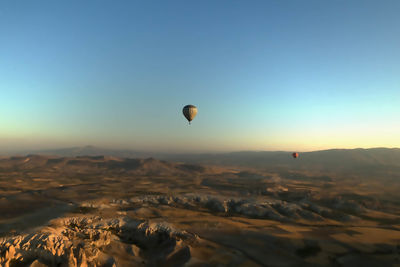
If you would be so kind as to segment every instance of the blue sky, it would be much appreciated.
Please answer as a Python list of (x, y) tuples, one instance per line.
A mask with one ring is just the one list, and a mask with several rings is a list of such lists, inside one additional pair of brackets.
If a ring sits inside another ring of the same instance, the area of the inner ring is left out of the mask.
[[(39, 1), (0, 1), (0, 149), (47, 148), (88, 144), (103, 147), (159, 151), (182, 152), (250, 150), (311, 150), (329, 148), (375, 147), (380, 146), (400, 148), (400, 1), (128, 1)], [(180, 110), (187, 104), (193, 104), (199, 107), (199, 114), (189, 128)]]

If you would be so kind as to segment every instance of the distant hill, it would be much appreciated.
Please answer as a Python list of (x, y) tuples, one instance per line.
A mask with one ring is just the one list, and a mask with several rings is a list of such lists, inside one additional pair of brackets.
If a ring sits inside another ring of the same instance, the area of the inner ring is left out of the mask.
[(299, 159), (292, 158), (291, 153), (283, 151), (259, 151), (261, 152), (250, 151), (226, 153), (202, 154), (178, 154), (156, 153), (145, 152), (130, 150), (120, 150), (104, 149), (91, 146), (84, 147), (78, 147), (61, 149), (37, 151), (33, 152), (36, 154), (55, 155), (67, 157), (84, 156), (110, 156), (126, 158), (143, 158), (152, 157), (164, 160), (175, 161), (194, 164), (233, 166), (275, 170), (308, 170), (334, 172), (339, 172), (363, 174), (372, 174), (383, 173), (393, 175), (400, 175), (400, 148), (342, 149), (334, 149), (300, 153)]
[(86, 156), (110, 156), (128, 158), (147, 158), (152, 156), (153, 154), (151, 153), (132, 150), (126, 150), (110, 149), (100, 148), (93, 146), (86, 146), (82, 147), (78, 147), (64, 148), (57, 149), (41, 150), (31, 151), (30, 154), (50, 155), (54, 155), (67, 157)]
[(62, 157), (30, 154), (26, 156), (16, 156), (0, 158), (0, 169), (3, 171), (7, 170), (20, 171), (38, 171), (55, 170), (62, 171), (66, 173), (73, 171), (79, 172), (102, 173), (112, 172), (119, 173), (119, 172), (155, 176), (194, 175), (201, 173), (214, 173), (213, 168), (209, 168), (198, 165), (182, 163), (177, 163), (154, 159), (154, 158), (139, 159), (131, 158), (122, 158), (110, 156), (90, 156)]
[(237, 152), (221, 154), (183, 155), (169, 156), (171, 160), (189, 163), (206, 164), (225, 165), (256, 168), (281, 170), (285, 169), (290, 170), (306, 170), (311, 169), (316, 170), (333, 172), (362, 173), (364, 174), (388, 172), (400, 176), (400, 148), (379, 148), (363, 149), (334, 149), (300, 153), (299, 159), (293, 159), (290, 152), (277, 151), (273, 152), (268, 151), (258, 152)]

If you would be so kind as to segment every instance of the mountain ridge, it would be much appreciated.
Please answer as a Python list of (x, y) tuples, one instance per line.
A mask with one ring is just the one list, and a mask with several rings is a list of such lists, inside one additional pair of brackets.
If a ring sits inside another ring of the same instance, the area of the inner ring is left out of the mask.
[(35, 154), (65, 156), (71, 157), (82, 156), (110, 156), (122, 158), (147, 158), (151, 157), (162, 160), (192, 164), (245, 167), (259, 169), (280, 170), (284, 169), (293, 171), (302, 170), (315, 170), (323, 172), (330, 172), (353, 173), (368, 175), (378, 175), (383, 173), (396, 176), (400, 176), (400, 148), (391, 148), (379, 147), (375, 148), (335, 149), (320, 150), (308, 152), (300, 152), (299, 158), (295, 159), (291, 157), (291, 152), (281, 151), (242, 151), (222, 153), (203, 153), (199, 154), (189, 153), (174, 154), (170, 153), (155, 153), (132, 150), (127, 149), (125, 150), (99, 148), (92, 146), (87, 146), (83, 147), (77, 147), (60, 149), (31, 151)]

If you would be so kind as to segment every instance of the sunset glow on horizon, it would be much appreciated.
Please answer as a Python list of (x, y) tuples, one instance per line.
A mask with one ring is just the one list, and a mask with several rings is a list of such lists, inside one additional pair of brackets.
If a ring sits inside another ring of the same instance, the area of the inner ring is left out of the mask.
[[(312, 1), (291, 2), (269, 1), (154, 1), (150, 2), (122, 1), (115, 3), (108, 1), (18, 1), (0, 2), (0, 98), (0, 150), (44, 149), (90, 145), (107, 148), (170, 152), (204, 152), (254, 150), (308, 151), (335, 148), (400, 147), (400, 1), (334, 1), (330, 2)], [(198, 106), (198, 114), (190, 127), (182, 114), (182, 108), (189, 103)]]

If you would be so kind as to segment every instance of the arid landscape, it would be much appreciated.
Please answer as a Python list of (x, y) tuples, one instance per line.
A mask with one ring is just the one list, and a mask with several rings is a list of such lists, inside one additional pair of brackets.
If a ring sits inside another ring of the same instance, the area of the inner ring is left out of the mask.
[(310, 266), (379, 267), (400, 266), (400, 0), (372, 1), (359, 0), (339, 1), (304, 0), (300, 1), (211, 1), (134, 1), (130, 0), (110, 1), (23, 1), (0, 1), (0, 218), (0, 267), (207, 267), (245, 267), (249, 266), (294, 267)]
[(165, 161), (151, 158), (143, 159), (123, 158), (112, 156), (57, 156), (30, 155), (0, 158), (0, 266), (328, 266), (400, 266), (400, 180), (395, 171), (387, 168), (386, 176), (379, 171), (364, 175), (343, 172), (323, 174), (320, 168), (287, 168), (231, 166), (222, 163), (197, 165), (192, 163)]

